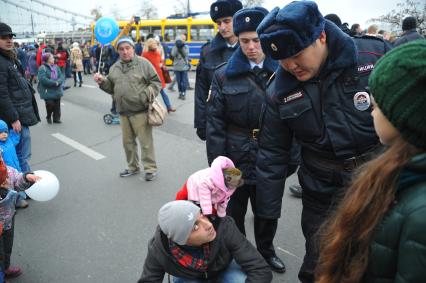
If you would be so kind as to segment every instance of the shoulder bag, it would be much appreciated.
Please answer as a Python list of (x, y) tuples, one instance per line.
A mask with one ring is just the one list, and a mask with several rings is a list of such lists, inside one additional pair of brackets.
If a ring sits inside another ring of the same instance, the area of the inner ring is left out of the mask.
[(150, 92), (149, 106), (148, 109), (148, 124), (151, 126), (161, 126), (164, 122), (167, 112), (167, 110), (164, 105), (160, 103), (153, 93)]
[(172, 81), (169, 71), (167, 68), (168, 67), (164, 65), (161, 67), (163, 76), (165, 83), (171, 83)]

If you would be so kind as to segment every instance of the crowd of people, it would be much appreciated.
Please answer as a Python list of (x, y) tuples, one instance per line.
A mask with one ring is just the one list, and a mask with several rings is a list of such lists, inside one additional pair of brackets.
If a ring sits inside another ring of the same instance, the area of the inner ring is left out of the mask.
[[(166, 273), (172, 276), (175, 283), (196, 282), (272, 282), (272, 272), (285, 273), (287, 267), (277, 254), (273, 243), (282, 209), (282, 199), (287, 177), (297, 172), (300, 186), (292, 189), (302, 198), (301, 229), (305, 239), (305, 254), (298, 276), (302, 283), (325, 282), (423, 282), (426, 269), (426, 115), (426, 41), (416, 30), (416, 18), (406, 17), (402, 23), (403, 34), (396, 40), (373, 24), (363, 33), (358, 23), (350, 27), (335, 14), (322, 15), (316, 3), (311, 1), (296, 1), (268, 12), (264, 7), (244, 8), (239, 0), (218, 0), (210, 5), (210, 17), (218, 25), (218, 34), (202, 48), (196, 72), (194, 115), (194, 126), (197, 136), (206, 143), (206, 154), (209, 166), (192, 174), (177, 192), (176, 199), (164, 204), (158, 212), (158, 228), (149, 243), (140, 282), (162, 282)], [(169, 113), (174, 111), (167, 94), (164, 70), (166, 49), (158, 36), (149, 36), (143, 44), (123, 35), (114, 44), (103, 48), (102, 59), (99, 46), (75, 42), (67, 48), (63, 43), (20, 46), (13, 43), (14, 32), (6, 23), (0, 24), (0, 283), (6, 278), (19, 276), (23, 270), (9, 264), (12, 250), (15, 208), (28, 206), (23, 191), (39, 179), (30, 169), (31, 143), (30, 127), (40, 122), (33, 83), (45, 103), (47, 123), (61, 123), (61, 98), (67, 88), (65, 80), (73, 74), (74, 87), (82, 87), (84, 74), (95, 72), (93, 79), (102, 90), (112, 96), (114, 111), (119, 115), (127, 167), (118, 176), (127, 177), (143, 172), (146, 181), (153, 181), (157, 175), (152, 126), (149, 122), (149, 111), (156, 96), (160, 93)], [(189, 50), (183, 34), (170, 52), (180, 99), (186, 100), (188, 86)], [(254, 217), (254, 244), (246, 238), (245, 218), (249, 200)], [(136, 140), (142, 148), (140, 163)]]
[[(195, 84), (195, 126), (198, 137), (206, 142), (207, 158), (211, 167), (197, 172), (190, 176), (174, 200), (164, 205), (158, 212), (158, 229), (148, 246), (148, 253), (139, 282), (162, 282), (165, 273), (174, 276), (174, 282), (271, 282), (271, 271), (282, 273), (286, 271), (285, 263), (276, 254), (273, 242), (281, 215), (283, 192), (286, 178), (297, 170), (302, 201), (301, 227), (305, 240), (305, 255), (298, 275), (300, 282), (423, 282), (426, 266), (425, 240), (426, 222), (421, 216), (426, 210), (426, 146), (425, 115), (421, 112), (426, 106), (425, 88), (426, 72), (426, 40), (416, 32), (416, 19), (407, 16), (402, 23), (403, 35), (392, 43), (386, 33), (373, 26), (362, 34), (359, 24), (350, 29), (334, 14), (322, 16), (315, 1), (296, 1), (270, 12), (261, 7), (243, 9), (239, 0), (218, 0), (211, 5), (210, 16), (218, 26), (218, 34), (202, 48)], [(245, 216), (249, 199), (254, 215), (254, 231), (256, 250), (245, 238)], [(229, 175), (230, 170), (238, 172), (232, 179)], [(237, 233), (240, 242), (234, 242)]]

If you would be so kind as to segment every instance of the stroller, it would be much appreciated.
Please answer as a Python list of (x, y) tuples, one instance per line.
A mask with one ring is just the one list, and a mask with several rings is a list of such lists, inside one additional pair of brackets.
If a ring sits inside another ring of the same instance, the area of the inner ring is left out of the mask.
[(112, 105), (112, 106), (110, 110), (111, 113), (103, 115), (103, 120), (105, 124), (109, 125), (113, 124), (116, 125), (120, 124), (119, 114), (116, 111), (115, 103), (113, 100)]
[(120, 122), (119, 115), (117, 114), (112, 113), (110, 114), (106, 114), (103, 116), (103, 120), (105, 124), (109, 125), (114, 124), (120, 124)]

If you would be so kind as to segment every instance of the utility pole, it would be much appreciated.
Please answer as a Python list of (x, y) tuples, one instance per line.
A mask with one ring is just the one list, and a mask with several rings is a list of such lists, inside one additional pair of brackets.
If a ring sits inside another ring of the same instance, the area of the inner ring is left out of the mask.
[(191, 12), (190, 5), (190, 0), (187, 0), (187, 18), (189, 16)]
[(72, 16), (71, 20), (71, 24), (73, 31), (75, 31), (75, 27), (77, 24), (74, 16)]
[(31, 12), (31, 22), (32, 30), (32, 34), (33, 38), (35, 33), (34, 32), (34, 24), (33, 19), (33, 15)]

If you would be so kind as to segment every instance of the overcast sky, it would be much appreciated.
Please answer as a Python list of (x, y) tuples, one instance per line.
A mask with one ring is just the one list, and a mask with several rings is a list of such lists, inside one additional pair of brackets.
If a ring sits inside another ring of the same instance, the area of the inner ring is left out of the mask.
[[(396, 4), (406, 0), (348, 0), (344, 1), (328, 0), (316, 0), (322, 14), (335, 13), (342, 19), (342, 22), (348, 22), (349, 24), (358, 23), (364, 28), (368, 25), (367, 20), (387, 13), (397, 8)], [(133, 14), (137, 14), (138, 10), (140, 10), (141, 2), (134, 0), (73, 0), (69, 1), (59, 0), (43, 0), (44, 2), (81, 14), (90, 15), (90, 9), (100, 5), (103, 16), (113, 16), (112, 10), (116, 10), (121, 17), (126, 20)], [(31, 16), (29, 12), (6, 3), (0, 0), (0, 21), (7, 22), (12, 25), (13, 29), (19, 32), (27, 30), (31, 32)], [(35, 30), (71, 30), (70, 25), (47, 17), (34, 15)], [(56, 16), (70, 19), (71, 16), (52, 9), (28, 0), (8, 0), (11, 2)], [(174, 6), (179, 4), (177, 0), (155, 0), (151, 2), (157, 7), (160, 19), (174, 13)], [(191, 11), (208, 11), (213, 0), (191, 0)], [(269, 10), (277, 6), (281, 8), (292, 1), (284, 0), (265, 0), (263, 6)], [(76, 21), (83, 21), (77, 18)], [(180, 0), (182, 1), (186, 3), (186, 0)]]

